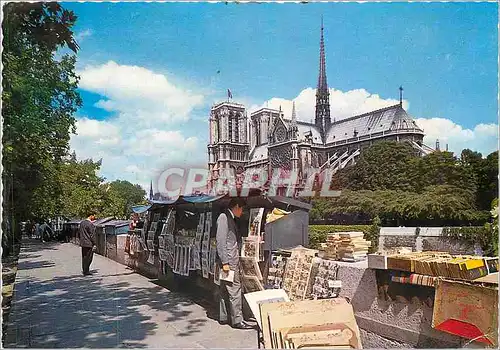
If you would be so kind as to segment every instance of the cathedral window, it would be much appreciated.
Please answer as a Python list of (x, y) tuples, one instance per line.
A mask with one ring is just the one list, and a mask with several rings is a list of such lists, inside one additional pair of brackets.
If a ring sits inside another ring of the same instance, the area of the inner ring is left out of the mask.
[(235, 142), (239, 142), (239, 119), (237, 115), (235, 118)]
[(228, 120), (229, 124), (228, 126), (229, 132), (229, 141), (233, 141), (233, 120), (232, 116), (229, 116)]
[(260, 145), (261, 144), (260, 140), (261, 142), (260, 133), (260, 124), (258, 123), (256, 123), (256, 145)]
[(216, 123), (216, 140), (218, 143), (221, 139), (221, 136), (220, 121), (218, 117), (217, 116)]

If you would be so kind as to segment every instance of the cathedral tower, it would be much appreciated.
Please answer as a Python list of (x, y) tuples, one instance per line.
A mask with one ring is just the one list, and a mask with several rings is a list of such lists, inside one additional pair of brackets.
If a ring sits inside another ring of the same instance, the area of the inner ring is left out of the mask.
[(320, 131), (324, 143), (325, 141), (325, 136), (331, 124), (330, 112), (329, 97), (329, 91), (327, 82), (326, 69), (326, 64), (324, 43), (323, 26), (323, 18), (321, 22), (320, 53), (318, 82), (316, 94), (315, 124)]
[(211, 110), (209, 121), (209, 142), (208, 146), (209, 166), (209, 171), (210, 183), (214, 180), (222, 173), (223, 169), (233, 170), (237, 174), (243, 172), (245, 166), (248, 161), (249, 145), (247, 125), (247, 116), (245, 108), (243, 105), (231, 102), (224, 102), (213, 106)]

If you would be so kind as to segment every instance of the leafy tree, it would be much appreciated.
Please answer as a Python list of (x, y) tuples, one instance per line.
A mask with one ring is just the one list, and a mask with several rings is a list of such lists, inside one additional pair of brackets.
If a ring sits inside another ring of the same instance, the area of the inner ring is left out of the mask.
[(74, 132), (75, 125), (74, 112), (82, 104), (77, 89), (78, 78), (74, 71), (75, 55), (67, 54), (56, 60), (58, 50), (66, 47), (76, 53), (78, 49), (72, 30), (77, 17), (70, 11), (63, 9), (58, 3), (38, 3), (9, 3), (3, 6), (4, 16), (2, 26), (4, 36), (2, 57), (3, 65), (2, 96), (4, 121), (3, 126), (3, 159), (4, 171), (3, 175), (4, 193), (4, 210), (8, 210), (13, 225), (21, 219), (52, 213), (60, 191), (53, 187), (53, 177), (67, 152), (71, 132)]
[(117, 180), (107, 184), (102, 184), (105, 195), (106, 208), (103, 208), (103, 212), (105, 216), (113, 216), (125, 219), (127, 219), (133, 205), (145, 203), (146, 192), (139, 185), (135, 185), (127, 181), (121, 180)]
[(414, 190), (415, 186), (414, 180), (415, 174), (413, 174), (414, 164), (418, 159), (415, 151), (410, 144), (391, 141), (385, 141), (376, 143), (362, 152), (355, 165), (351, 166), (339, 175), (339, 180), (344, 188), (348, 188), (354, 190), (371, 190), (388, 189), (408, 191)]
[(437, 151), (423, 157), (418, 156), (409, 144), (388, 141), (376, 143), (361, 154), (356, 164), (338, 172), (332, 180), (331, 188), (343, 191), (339, 198), (323, 199), (315, 199), (311, 216), (314, 222), (326, 219), (336, 223), (366, 223), (378, 216), (384, 225), (456, 225), (483, 224), (488, 218), (489, 203), (495, 197), (498, 190), (497, 178), (498, 174), (498, 152), (494, 152), (484, 159), (480, 153), (464, 149), (459, 160), (450, 152)]
[(452, 186), (466, 190), (472, 193), (476, 192), (477, 184), (474, 178), (473, 173), (466, 171), (458, 159), (454, 156), (452, 152), (440, 151), (436, 151), (421, 158), (418, 165), (419, 182), (418, 191), (422, 191), (428, 186), (432, 186), (447, 185)]
[(101, 186), (103, 179), (96, 174), (102, 163), (89, 160), (78, 161), (72, 158), (64, 162), (59, 173), (59, 177), (58, 181), (62, 189), (61, 208), (61, 214), (70, 217), (82, 218), (87, 216), (90, 211), (95, 211), (96, 214), (101, 214), (106, 204), (104, 198)]
[(498, 155), (498, 151), (495, 151), (487, 156), (486, 159), (483, 159), (483, 165), (479, 173), (478, 190), (477, 194), (478, 204), (479, 208), (485, 210), (489, 208), (493, 200), (497, 198), (499, 189), (498, 186), (499, 162)]

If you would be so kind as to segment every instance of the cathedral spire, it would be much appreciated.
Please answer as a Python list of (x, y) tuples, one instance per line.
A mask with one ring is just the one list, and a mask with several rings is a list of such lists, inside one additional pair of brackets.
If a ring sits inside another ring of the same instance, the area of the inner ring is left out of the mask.
[(325, 52), (324, 37), (323, 18), (321, 18), (320, 52), (318, 82), (316, 94), (316, 103), (315, 120), (315, 124), (320, 131), (323, 142), (325, 139), (326, 134), (331, 124), (330, 112), (329, 97), (329, 93), (326, 74), (326, 63)]
[(323, 18), (321, 18), (321, 25), (320, 46), (320, 62), (319, 69), (318, 84), (317, 86), (318, 90), (322, 90), (328, 89), (326, 73), (326, 63), (325, 54), (324, 39), (324, 35)]
[(151, 180), (150, 186), (150, 190), (149, 199), (152, 200), (154, 196), (153, 187), (153, 183)]

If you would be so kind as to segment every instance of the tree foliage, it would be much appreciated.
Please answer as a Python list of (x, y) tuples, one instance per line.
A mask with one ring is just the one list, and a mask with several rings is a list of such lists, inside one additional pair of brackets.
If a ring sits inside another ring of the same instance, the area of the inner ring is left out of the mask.
[(480, 153), (464, 150), (459, 159), (450, 152), (437, 151), (420, 158), (409, 144), (389, 142), (378, 142), (362, 153), (356, 164), (340, 171), (332, 181), (332, 188), (342, 189), (342, 195), (336, 198), (316, 199), (311, 214), (313, 221), (326, 219), (336, 223), (367, 223), (378, 216), (384, 225), (457, 225), (483, 224), (488, 219), (489, 203), (484, 205), (485, 199), (493, 198), (498, 188), (497, 182), (498, 166), (498, 152), (494, 152), (484, 159)]
[[(16, 222), (32, 219), (44, 219), (58, 215), (73, 217), (85, 217), (89, 210), (112, 216), (125, 217), (133, 201), (143, 201), (145, 193), (139, 186), (122, 181), (106, 184), (97, 174), (102, 163), (89, 160), (77, 161), (76, 155), (68, 156), (70, 135), (75, 132), (75, 113), (82, 103), (77, 89), (79, 78), (74, 71), (78, 47), (72, 31), (78, 17), (55, 2), (21, 3), (7, 3), (3, 8), (3, 48), (2, 57), (3, 65), (2, 80), (3, 150), (4, 218), (9, 217), (9, 226), (4, 221), (3, 226), (17, 227)], [(15, 230), (4, 230), (3, 243), (11, 239), (4, 234)]]
[(117, 180), (108, 184), (102, 184), (106, 205), (103, 209), (103, 216), (112, 216), (127, 219), (132, 210), (132, 206), (138, 204), (144, 204), (146, 193), (139, 185), (135, 185), (127, 181), (121, 180)]
[(68, 151), (70, 134), (75, 128), (74, 113), (81, 104), (81, 100), (77, 90), (78, 78), (74, 72), (75, 56), (67, 53), (57, 60), (56, 54), (59, 49), (67, 47), (75, 53), (78, 48), (74, 39), (72, 29), (77, 17), (70, 11), (65, 10), (57, 3), (40, 3), (8, 3), (3, 7), (4, 15), (2, 26), (4, 36), (2, 57), (3, 65), (2, 93), (3, 137), (3, 165), (4, 203), (12, 224), (24, 218), (55, 210), (59, 190), (54, 186), (55, 176), (62, 160)]

